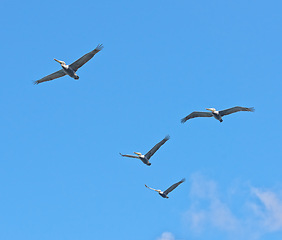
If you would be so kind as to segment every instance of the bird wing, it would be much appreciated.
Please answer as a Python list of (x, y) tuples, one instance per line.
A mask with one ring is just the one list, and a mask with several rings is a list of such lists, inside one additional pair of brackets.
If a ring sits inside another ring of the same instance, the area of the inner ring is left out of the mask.
[(243, 111), (247, 111), (254, 112), (254, 108), (249, 108), (237, 106), (236, 107), (230, 108), (225, 110), (219, 111), (220, 116), (223, 116), (231, 114), (236, 112)]
[(185, 181), (185, 178), (180, 181), (174, 184), (164, 191), (164, 195), (165, 193), (166, 195), (172, 191), (182, 183)]
[(124, 157), (136, 158), (140, 159), (138, 158), (140, 157), (132, 155), (128, 155), (124, 154), (126, 155), (120, 153), (120, 155)]
[(157, 190), (149, 187), (145, 184), (145, 188), (146, 187), (157, 192), (161, 191), (159, 190)]
[(36, 81), (34, 81), (35, 86), (36, 85), (43, 82), (50, 81), (54, 79), (59, 78), (66, 75), (66, 74), (63, 69), (60, 70), (51, 74), (40, 79)]
[(93, 57), (94, 57), (94, 55), (103, 49), (103, 45), (101, 44), (99, 45), (92, 51), (86, 54), (71, 64), (70, 65), (71, 68), (75, 71), (76, 71), (81, 67)]
[(213, 116), (211, 112), (199, 112), (195, 111), (193, 112), (185, 117), (186, 118), (181, 119), (181, 123), (185, 123), (187, 120), (198, 117), (211, 117)]
[(149, 160), (158, 149), (168, 140), (169, 140), (170, 136), (168, 134), (167, 136), (153, 147), (149, 152), (145, 154), (145, 157)]

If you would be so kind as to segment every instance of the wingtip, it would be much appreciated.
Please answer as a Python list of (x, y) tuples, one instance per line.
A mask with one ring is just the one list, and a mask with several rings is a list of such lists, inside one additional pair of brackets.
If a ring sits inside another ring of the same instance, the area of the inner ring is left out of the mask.
[(185, 182), (186, 180), (184, 177), (181, 181), (181, 182)]
[(250, 112), (255, 112), (255, 108), (254, 107), (250, 107), (252, 108), (249, 108)]
[(37, 81), (33, 81), (33, 85), (38, 85), (40, 83)]
[(97, 51), (101, 51), (104, 47), (103, 44), (98, 44), (96, 48)]
[(166, 135), (165, 140), (169, 140), (170, 139), (170, 135)]
[(181, 122), (183, 125), (186, 121), (184, 117), (182, 120), (181, 118)]

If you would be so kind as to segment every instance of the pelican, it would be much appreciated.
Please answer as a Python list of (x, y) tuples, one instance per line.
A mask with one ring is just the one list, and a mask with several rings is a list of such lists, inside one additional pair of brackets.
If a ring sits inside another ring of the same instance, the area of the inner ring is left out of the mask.
[(210, 112), (193, 112), (187, 116), (185, 118), (181, 119), (181, 123), (185, 123), (187, 120), (198, 117), (213, 117), (221, 122), (223, 121), (222, 118), (223, 116), (231, 114), (236, 112), (243, 111), (254, 112), (254, 108), (249, 108), (237, 106), (232, 108), (231, 108), (219, 111), (218, 111), (214, 108), (206, 108), (206, 110), (212, 111)]
[(53, 80), (57, 78), (64, 77), (62, 76), (68, 75), (73, 78), (77, 80), (79, 77), (76, 73), (76, 71), (92, 58), (94, 55), (103, 49), (103, 45), (101, 44), (99, 44), (94, 50), (86, 54), (74, 62), (72, 64), (68, 65), (63, 61), (55, 59), (54, 60), (61, 64), (62, 69), (49, 75), (42, 78), (36, 81), (34, 81), (35, 86), (36, 85), (40, 83)]
[(180, 181), (174, 184), (167, 189), (163, 192), (161, 190), (157, 190), (149, 187), (145, 184), (145, 188), (146, 187), (159, 193), (159, 195), (163, 197), (164, 198), (170, 198), (167, 195), (182, 183), (185, 181), (185, 178)]
[(133, 152), (138, 156), (133, 155), (129, 155), (125, 154), (125, 155), (120, 153), (121, 156), (126, 157), (135, 158), (139, 159), (145, 164), (149, 166), (152, 164), (149, 161), (149, 160), (160, 147), (168, 140), (169, 140), (170, 136), (168, 134), (165, 138), (158, 143), (148, 152), (144, 155), (139, 152)]

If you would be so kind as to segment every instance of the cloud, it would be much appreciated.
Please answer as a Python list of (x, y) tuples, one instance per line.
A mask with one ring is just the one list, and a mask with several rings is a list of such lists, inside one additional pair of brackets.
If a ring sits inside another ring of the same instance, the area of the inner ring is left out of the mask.
[(168, 232), (164, 232), (165, 233), (162, 233), (161, 237), (160, 237), (156, 240), (175, 240), (175, 239), (172, 233)]
[(191, 176), (190, 207), (185, 214), (185, 221), (193, 232), (198, 235), (204, 234), (211, 231), (225, 233), (232, 239), (258, 239), (265, 234), (282, 230), (282, 199), (276, 192), (269, 190), (263, 190), (259, 188), (252, 187), (248, 187), (245, 192), (245, 185), (239, 187), (244, 194), (243, 198), (240, 199), (241, 195), (236, 191), (227, 191), (227, 193), (219, 192), (218, 185), (215, 181), (206, 179), (205, 177), (199, 174), (195, 174)]
[(261, 222), (261, 223), (269, 232), (282, 230), (282, 201), (278, 198), (277, 194), (273, 192), (268, 190), (266, 191), (261, 190), (257, 188), (252, 188), (252, 192), (259, 200), (261, 204), (259, 205), (255, 203), (251, 203), (250, 205), (252, 208), (254, 213), (260, 218)]
[(237, 230), (239, 225), (240, 224), (238, 220), (233, 214), (227, 205), (221, 201), (218, 195), (217, 184), (213, 181), (204, 179), (202, 175), (197, 174), (192, 176), (192, 182), (191, 191), (190, 195), (192, 199), (191, 209), (187, 212), (187, 216), (190, 222), (192, 229), (198, 232), (202, 230), (205, 225), (210, 225), (226, 231)]

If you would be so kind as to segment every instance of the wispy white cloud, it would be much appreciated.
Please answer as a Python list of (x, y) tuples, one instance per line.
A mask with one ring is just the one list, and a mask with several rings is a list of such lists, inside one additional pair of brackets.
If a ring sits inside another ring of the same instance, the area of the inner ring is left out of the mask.
[(275, 231), (282, 230), (282, 201), (278, 198), (277, 194), (273, 192), (268, 190), (264, 191), (257, 188), (252, 188), (252, 193), (259, 199), (260, 203), (260, 204), (255, 203), (251, 203), (250, 206), (252, 207), (253, 211), (260, 219), (261, 223), (265, 228), (268, 231)]
[[(252, 187), (246, 191), (242, 204), (243, 214), (239, 214), (238, 211), (230, 201), (226, 193), (224, 194), (219, 192), (217, 183), (212, 180), (208, 180), (200, 174), (194, 174), (191, 179), (191, 188), (190, 195), (191, 201), (189, 210), (185, 214), (185, 218), (188, 223), (190, 230), (199, 235), (210, 229), (218, 230), (222, 232), (228, 233), (231, 238), (250, 239), (258, 239), (265, 234), (276, 231), (282, 231), (282, 198), (276, 192)], [(233, 196), (231, 196), (236, 198), (236, 193), (232, 192)]]
[(190, 221), (190, 225), (192, 229), (198, 232), (202, 231), (205, 226), (210, 225), (226, 231), (238, 230), (240, 223), (236, 217), (233, 214), (227, 205), (221, 201), (218, 195), (217, 185), (214, 181), (210, 180), (206, 180), (203, 176), (197, 174), (192, 176), (191, 194), (192, 203), (190, 208), (186, 215), (187, 219)]
[(162, 233), (161, 237), (160, 237), (156, 240), (175, 240), (175, 239), (172, 233), (168, 232), (164, 232), (165, 233)]

